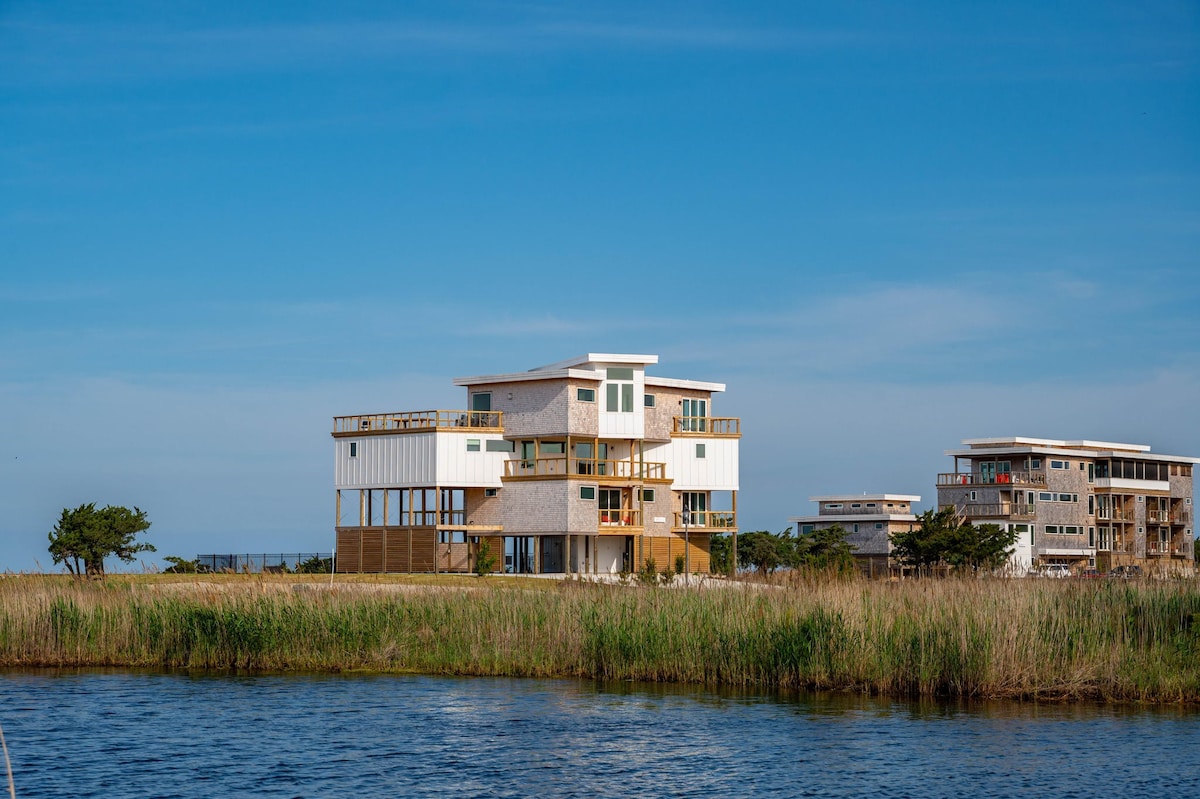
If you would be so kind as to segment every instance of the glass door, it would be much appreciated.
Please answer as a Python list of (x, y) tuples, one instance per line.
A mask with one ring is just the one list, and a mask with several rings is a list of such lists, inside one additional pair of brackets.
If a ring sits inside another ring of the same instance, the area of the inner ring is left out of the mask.
[(683, 399), (682, 404), (682, 432), (706, 432), (707, 401), (698, 399)]

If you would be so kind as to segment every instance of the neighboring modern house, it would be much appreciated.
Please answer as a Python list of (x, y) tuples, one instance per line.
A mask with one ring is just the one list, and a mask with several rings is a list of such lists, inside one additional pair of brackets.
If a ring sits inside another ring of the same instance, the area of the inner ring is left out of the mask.
[(846, 539), (854, 548), (856, 563), (864, 573), (872, 576), (888, 574), (891, 570), (890, 555), (892, 549), (890, 534), (911, 531), (917, 524), (912, 506), (922, 498), (916, 495), (886, 494), (864, 494), (860, 495), (831, 495), (810, 497), (810, 501), (818, 503), (818, 515), (793, 517), (788, 520), (795, 524), (797, 534), (809, 534), (816, 530), (839, 525), (849, 533)]
[(1048, 564), (1066, 564), (1072, 568), (1095, 567), (1104, 571), (1118, 565), (1136, 564), (1155, 572), (1191, 572), (1193, 567), (1193, 466), (1200, 458), (1151, 454), (1149, 446), (1093, 441), (1069, 441), (1016, 437), (963, 440), (966, 449), (946, 451), (954, 460), (954, 472), (937, 475), (938, 508), (953, 507), (961, 520), (977, 524), (994, 523), (1018, 533), (1012, 564), (1021, 571)]
[(337, 572), (425, 572), (473, 570), (482, 541), (497, 560), (496, 569), (514, 573), (617, 573), (638, 571), (651, 557), (659, 570), (673, 568), (681, 555), (691, 573), (709, 571), (710, 535), (736, 532), (740, 419), (713, 416), (713, 395), (725, 390), (724, 384), (654, 376), (646, 373), (659, 359), (655, 355), (590, 354), (524, 372), (455, 379), (467, 391), (463, 410), (413, 411), (335, 417), (333, 429), (337, 502)]

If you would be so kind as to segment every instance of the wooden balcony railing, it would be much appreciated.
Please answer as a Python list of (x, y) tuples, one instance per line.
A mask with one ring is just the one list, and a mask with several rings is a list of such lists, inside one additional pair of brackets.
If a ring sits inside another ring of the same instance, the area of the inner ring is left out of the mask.
[(1098, 520), (1117, 521), (1131, 522), (1135, 520), (1135, 515), (1132, 510), (1128, 510), (1105, 508), (1099, 508), (1096, 515)]
[(661, 462), (633, 462), (626, 460), (594, 460), (560, 456), (551, 458), (505, 460), (504, 477), (513, 478), (556, 477), (570, 474), (592, 476), (601, 481), (606, 479), (616, 481), (653, 480), (666, 480), (666, 464)]
[(1146, 519), (1147, 523), (1153, 523), (1164, 524), (1169, 523), (1170, 517), (1169, 511), (1154, 509), (1147, 509), (1146, 514)]
[(451, 428), (464, 428), (503, 432), (503, 413), (498, 411), (430, 410), (425, 411), (402, 412), (334, 417), (333, 435), (348, 435), (368, 433), (411, 432)]
[(969, 503), (962, 507), (962, 512), (968, 519), (993, 518), (1033, 519), (1035, 515), (1035, 505), (1020, 503)]
[(673, 529), (683, 529), (686, 515), (687, 527), (693, 529), (733, 529), (736, 525), (736, 515), (734, 511), (691, 511), (686, 514), (679, 512), (673, 513)]
[(672, 434), (684, 436), (729, 437), (740, 437), (740, 418), (730, 417), (708, 417), (674, 416)]
[(1182, 549), (1177, 542), (1154, 540), (1148, 540), (1146, 543), (1146, 553), (1150, 556), (1160, 556), (1177, 555), (1181, 553)]
[(937, 486), (972, 485), (1045, 485), (1046, 477), (1044, 473), (1038, 472), (1016, 471), (1012, 472), (984, 475), (980, 473), (941, 473), (937, 475)]
[(1191, 523), (1192, 517), (1191, 512), (1186, 511), (1175, 511), (1170, 514), (1170, 524), (1182, 525)]
[(1044, 533), (1038, 536), (1043, 546), (1050, 547), (1065, 547), (1075, 549), (1085, 548), (1088, 546), (1086, 534), (1058, 534)]
[(600, 528), (606, 530), (612, 527), (642, 527), (642, 511), (637, 509), (600, 509), (598, 513), (598, 523)]

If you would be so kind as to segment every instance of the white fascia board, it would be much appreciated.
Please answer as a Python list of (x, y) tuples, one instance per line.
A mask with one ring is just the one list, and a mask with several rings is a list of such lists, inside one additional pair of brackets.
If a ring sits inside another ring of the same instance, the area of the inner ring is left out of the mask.
[[(1181, 463), (1200, 464), (1200, 458), (1184, 456), (1166, 455), (1144, 453), (1136, 456), (1139, 460), (1150, 461), (1160, 461), (1176, 463)], [(1097, 452), (1097, 457), (1108, 458), (1129, 458), (1131, 454), (1127, 451), (1115, 450), (1113, 451), (1103, 451)]]
[(560, 369), (552, 371), (543, 371), (455, 378), (453, 384), (459, 386), (472, 386), (493, 384), (571, 378), (601, 382), (605, 378), (602, 373), (590, 370), (570, 369)]
[(652, 376), (647, 375), (644, 382), (648, 386), (654, 386), (714, 392), (724, 392), (727, 384)]
[(557, 370), (590, 364), (619, 364), (649, 365), (658, 363), (658, 356), (645, 354), (593, 353), (586, 354), (562, 361), (535, 368), (529, 371), (538, 371)]
[(1085, 440), (1058, 440), (1015, 436), (1011, 437), (965, 439), (961, 443), (969, 447), (991, 448), (996, 447), (1012, 447), (1023, 445), (1038, 447), (1086, 449), (1091, 450), (1120, 450), (1128, 452), (1149, 452), (1151, 447), (1147, 445)]
[(1135, 458), (1140, 460), (1200, 464), (1200, 458), (1181, 456), (1153, 454), (1149, 452), (1149, 448), (1133, 451), (1127, 449), (1099, 450), (1070, 449), (1042, 446), (1015, 446), (991, 449), (946, 450), (944, 454), (948, 456), (972, 459), (993, 458), (997, 456), (1028, 455), (1050, 455), (1068, 457), (1109, 458)]
[(871, 501), (902, 501), (919, 502), (922, 498), (918, 495), (878, 494), (857, 494), (853, 495), (837, 495), (815, 496), (808, 497), (811, 502), (848, 502)]
[(893, 521), (904, 522), (915, 522), (917, 518), (914, 514), (828, 514), (817, 516), (809, 516), (789, 517), (789, 522), (806, 523), (837, 523), (842, 521), (857, 522)]

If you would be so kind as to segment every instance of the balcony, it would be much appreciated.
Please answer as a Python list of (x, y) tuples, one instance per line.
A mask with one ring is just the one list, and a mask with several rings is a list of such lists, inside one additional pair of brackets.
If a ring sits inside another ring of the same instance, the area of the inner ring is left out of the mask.
[(1035, 506), (1031, 504), (1007, 502), (1003, 503), (970, 503), (962, 506), (959, 513), (969, 519), (993, 519), (997, 518), (1014, 519), (1033, 519), (1035, 515)]
[[(598, 526), (600, 534), (619, 532), (613, 528), (639, 528), (643, 527), (642, 518), (642, 511), (638, 509), (600, 509), (598, 513)], [(620, 532), (635, 532), (627, 530), (620, 530)]]
[(686, 528), (690, 530), (724, 532), (733, 530), (736, 526), (736, 513), (732, 511), (691, 511), (686, 514), (679, 512), (673, 513), (673, 531), (683, 531), (685, 527), (685, 515), (687, 520)]
[(1170, 515), (1169, 511), (1156, 509), (1147, 509), (1146, 514), (1146, 522), (1152, 524), (1166, 524), (1170, 522)]
[(606, 460), (559, 457), (509, 460), (504, 463), (504, 478), (555, 478), (573, 475), (594, 477), (598, 482), (666, 481), (666, 464), (661, 462), (640, 462), (625, 460)]
[(1045, 474), (1040, 472), (1015, 471), (1011, 472), (985, 475), (980, 473), (941, 473), (937, 475), (937, 487), (981, 485), (1029, 485), (1034, 486), (1047, 484)]
[(1096, 517), (1099, 521), (1107, 521), (1133, 522), (1136, 518), (1133, 510), (1114, 509), (1101, 507), (1097, 509)]
[(334, 417), (333, 436), (338, 437), (368, 434), (423, 432), (442, 429), (466, 429), (491, 432), (503, 432), (503, 413), (498, 411), (430, 410), (425, 411), (386, 413)]
[(730, 417), (706, 417), (674, 416), (673, 421), (672, 436), (723, 437), (735, 438), (740, 437), (740, 418)]
[(1182, 554), (1182, 549), (1176, 542), (1156, 540), (1148, 540), (1146, 543), (1146, 552), (1147, 556), (1156, 557), (1164, 557), (1178, 555)]

